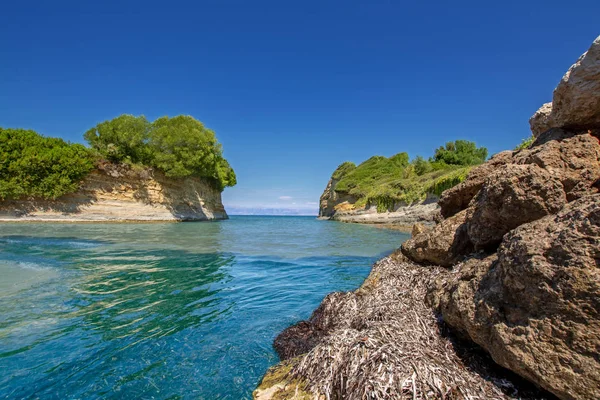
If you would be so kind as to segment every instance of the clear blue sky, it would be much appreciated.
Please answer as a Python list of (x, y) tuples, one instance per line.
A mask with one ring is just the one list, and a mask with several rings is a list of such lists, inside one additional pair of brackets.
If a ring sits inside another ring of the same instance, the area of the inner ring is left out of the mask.
[(600, 1), (471, 1), (410, 1), (196, 1), (192, 2), (58, 1), (4, 1), (0, 7), (0, 126), (30, 128), (46, 135), (77, 141), (90, 126), (123, 113), (143, 114), (152, 119), (164, 115), (191, 114), (216, 132), (240, 184), (223, 192), (226, 207), (309, 208), (313, 209), (332, 171), (344, 160), (360, 162), (375, 154), (388, 156), (402, 151), (429, 156), (437, 146), (454, 139), (469, 139), (488, 147), (491, 153), (513, 147), (529, 134), (528, 119), (541, 104), (551, 100), (552, 91), (565, 71), (600, 33)]

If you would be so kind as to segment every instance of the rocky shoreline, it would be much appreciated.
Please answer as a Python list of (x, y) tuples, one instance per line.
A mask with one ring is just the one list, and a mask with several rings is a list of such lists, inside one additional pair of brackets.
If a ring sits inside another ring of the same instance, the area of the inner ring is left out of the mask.
[(439, 202), (442, 219), (432, 228), (417, 231), (395, 254), (376, 263), (363, 285), (354, 292), (329, 294), (310, 318), (287, 329), (273, 343), (283, 362), (269, 371), (254, 395), (256, 399), (418, 399), (527, 398), (600, 399), (600, 194), (600, 36), (568, 71), (555, 90), (552, 105), (545, 104), (529, 121), (536, 141), (527, 149), (500, 153), (484, 164), (472, 170), (464, 182), (444, 192)]
[(81, 183), (78, 191), (55, 200), (25, 200), (0, 202), (0, 222), (63, 222), (70, 223), (101, 222), (165, 222), (221, 220), (229, 218), (221, 201), (221, 192), (214, 188), (202, 179), (191, 177), (180, 179), (167, 178), (163, 173), (147, 168), (134, 168), (125, 164), (114, 164), (105, 162), (99, 164)]

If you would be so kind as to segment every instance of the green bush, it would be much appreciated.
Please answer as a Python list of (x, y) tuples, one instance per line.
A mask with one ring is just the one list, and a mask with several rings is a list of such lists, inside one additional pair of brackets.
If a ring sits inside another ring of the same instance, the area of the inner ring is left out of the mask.
[(149, 124), (144, 116), (122, 115), (109, 121), (102, 122), (85, 133), (84, 137), (94, 149), (107, 159), (114, 162), (127, 162), (155, 167), (170, 177), (179, 178), (194, 176), (205, 178), (212, 182), (220, 190), (237, 183), (235, 173), (222, 154), (222, 148), (215, 136), (214, 132), (204, 127), (202, 123), (190, 116), (162, 117)]
[(81, 145), (68, 143), (61, 139), (44, 137), (31, 130), (0, 128), (0, 200), (30, 198), (54, 199), (77, 190), (80, 182), (94, 167), (94, 161), (90, 150)]
[(471, 168), (466, 167), (450, 172), (452, 173), (445, 174), (434, 180), (431, 185), (427, 188), (427, 192), (440, 196), (444, 191), (453, 187), (457, 185), (465, 180)]
[(535, 137), (533, 135), (528, 138), (523, 140), (522, 141), (520, 145), (516, 146), (514, 150), (516, 151), (529, 148), (534, 141), (535, 141)]
[(332, 175), (332, 179), (339, 180), (357, 167), (356, 166), (353, 162), (345, 162), (341, 164), (340, 164), (337, 168)]
[(474, 142), (463, 140), (458, 140), (446, 143), (445, 147), (439, 147), (435, 152), (433, 159), (433, 161), (439, 162), (443, 162), (450, 165), (460, 165), (465, 166), (481, 164), (487, 159), (488, 152), (487, 148), (483, 147), (478, 148)]
[(144, 116), (136, 116), (124, 114), (109, 121), (105, 121), (88, 130), (84, 135), (85, 140), (89, 143), (91, 147), (97, 151), (104, 157), (110, 161), (115, 162), (127, 162), (143, 164), (148, 164), (151, 159), (150, 150), (148, 146), (150, 128), (150, 124)]
[(414, 166), (415, 173), (420, 176), (431, 171), (432, 170), (432, 166), (430, 162), (426, 160), (421, 156), (416, 156), (412, 163)]
[(333, 174), (334, 178), (339, 180), (334, 191), (353, 195), (357, 200), (355, 206), (373, 205), (377, 207), (378, 212), (389, 210), (397, 203), (402, 202), (408, 204), (424, 200), (428, 193), (440, 196), (443, 191), (448, 189), (463, 181), (468, 173), (472, 166), (484, 162), (487, 157), (487, 148), (477, 148), (474, 143), (462, 140), (457, 140), (437, 149), (434, 157), (428, 161), (419, 155), (410, 161), (407, 153), (399, 153), (389, 158), (378, 156), (374, 156), (357, 166), (350, 162), (346, 162), (340, 165)]

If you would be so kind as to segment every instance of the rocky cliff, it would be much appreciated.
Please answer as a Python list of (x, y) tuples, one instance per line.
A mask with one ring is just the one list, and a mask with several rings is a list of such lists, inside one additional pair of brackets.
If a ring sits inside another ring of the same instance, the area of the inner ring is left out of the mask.
[(437, 204), (437, 196), (430, 194), (423, 200), (408, 204), (404, 202), (395, 202), (384, 210), (378, 209), (377, 204), (366, 203), (360, 204), (359, 199), (349, 194), (335, 190), (338, 180), (332, 177), (329, 181), (320, 199), (319, 218), (321, 219), (345, 222), (372, 224), (392, 224), (409, 230), (413, 224), (419, 223), (429, 226), (433, 225), (436, 217), (439, 213), (439, 208)]
[(465, 182), (444, 192), (439, 202), (444, 219), (432, 228), (415, 234), (394, 255), (378, 262), (364, 284), (356, 292), (329, 294), (309, 319), (287, 329), (275, 340), (275, 348), (286, 362), (270, 371), (254, 396), (261, 399), (292, 398), (396, 399), (413, 398), (465, 399), (476, 398), (525, 398), (600, 399), (600, 102), (600, 36), (562, 79), (554, 94), (552, 105), (546, 105), (530, 119), (535, 141), (528, 149), (501, 153), (471, 172)]
[(157, 171), (150, 169), (133, 168), (123, 164), (100, 163), (81, 183), (78, 191), (53, 201), (26, 200), (0, 202), (0, 221), (70, 221), (75, 222), (98, 221), (196, 221), (220, 219), (226, 219), (227, 215), (221, 201), (221, 193), (204, 180), (197, 178), (172, 179)]

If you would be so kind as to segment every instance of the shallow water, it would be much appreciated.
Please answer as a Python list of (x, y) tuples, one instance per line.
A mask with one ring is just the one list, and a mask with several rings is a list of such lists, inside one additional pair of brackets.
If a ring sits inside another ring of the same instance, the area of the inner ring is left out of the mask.
[(360, 285), (375, 260), (390, 252), (406, 239), (406, 234), (365, 226), (318, 221), (311, 217), (234, 217), (230, 220), (210, 223), (147, 224), (0, 224), (0, 398), (35, 398), (54, 399), (77, 398), (242, 399), (251, 398), (251, 392), (267, 368), (278, 361), (271, 343), (278, 332), (298, 320), (306, 319), (327, 293), (336, 290), (351, 290)]

